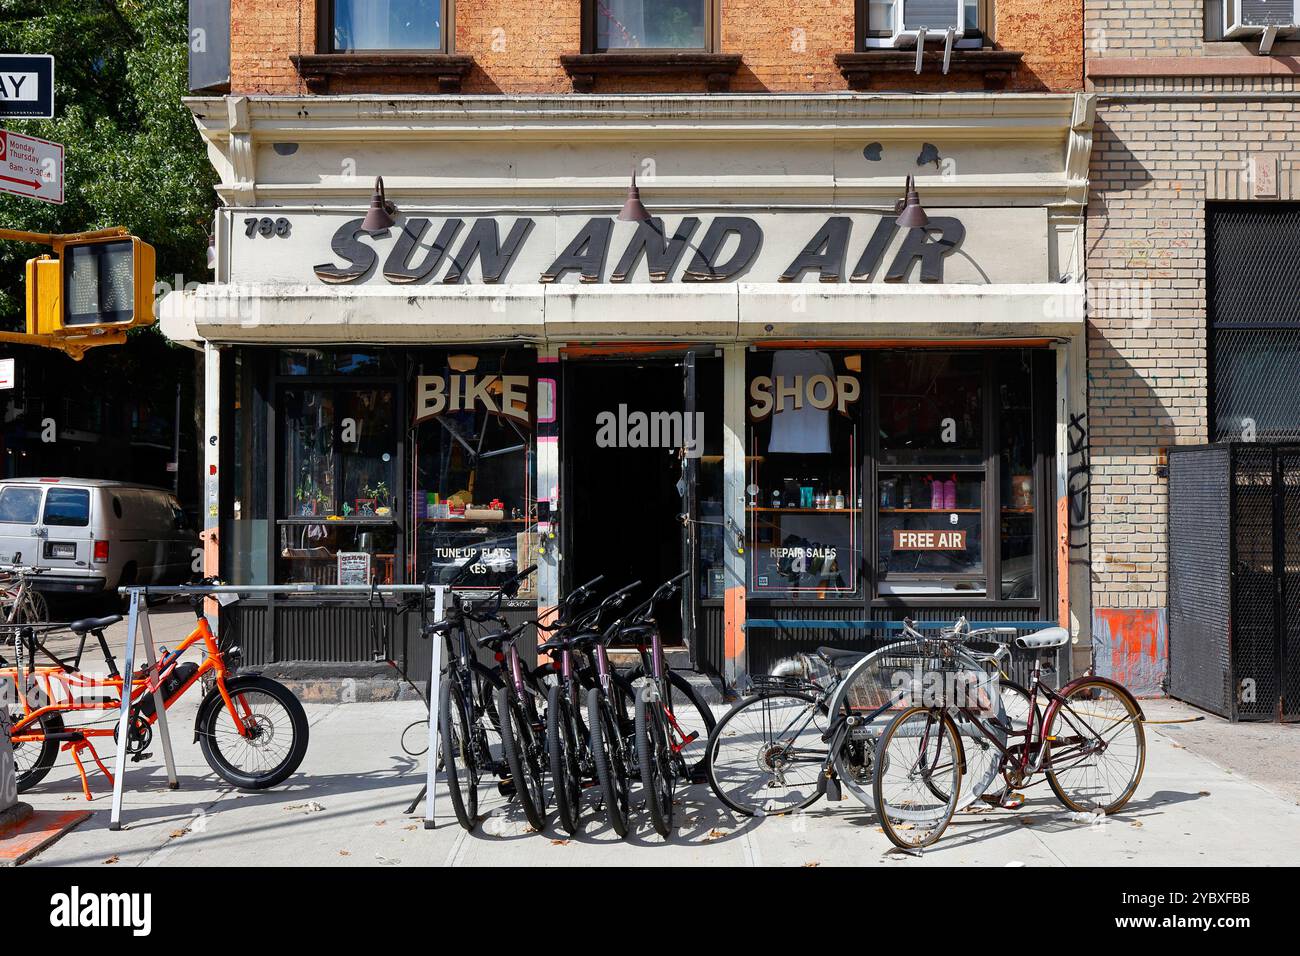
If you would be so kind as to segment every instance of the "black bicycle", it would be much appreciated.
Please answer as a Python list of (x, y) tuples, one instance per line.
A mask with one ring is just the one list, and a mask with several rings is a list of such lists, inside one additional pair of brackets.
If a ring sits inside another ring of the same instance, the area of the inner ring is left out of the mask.
[[(587, 723), (592, 720), (591, 710), (583, 720), (582, 705), (591, 691), (601, 684), (600, 672), (609, 673), (602, 626), (609, 615), (623, 606), (639, 585), (639, 581), (609, 594), (598, 606), (561, 628), (537, 650), (550, 656), (559, 678), (548, 689), (546, 732), (546, 746), (559, 823), (569, 833), (576, 833), (580, 823), (582, 794), (584, 790), (599, 783)], [(628, 690), (625, 678), (614, 677)]]
[[(644, 677), (635, 694), (632, 752), (636, 755), (636, 772), (640, 779), (652, 824), (656, 832), (665, 837), (671, 832), (677, 781), (700, 782), (704, 780), (703, 757), (693, 765), (687, 763), (684, 751), (700, 737), (702, 729), (706, 740), (716, 724), (712, 710), (690, 683), (667, 664), (658, 624), (652, 616), (657, 605), (678, 595), (689, 572), (684, 572), (661, 585), (647, 601), (631, 613), (619, 630), (619, 638), (635, 643), (642, 662), (625, 675), (630, 683)], [(683, 725), (682, 719), (693, 720), (680, 705), (684, 699), (700, 718), (694, 727)]]
[[(422, 634), (430, 639), (445, 634), (450, 654), (439, 687), (439, 726), (442, 765), (446, 771), (452, 803), (458, 822), (468, 831), (478, 824), (478, 785), (484, 773), (494, 773), (505, 781), (518, 779), (509, 777), (507, 762), (492, 758), (488, 734), (489, 728), (501, 733), (497, 695), (506, 685), (506, 659), (499, 649), (507, 642), (512, 643), (531, 622), (525, 621), (510, 629), (500, 613), (501, 602), (517, 593), (522, 582), (536, 570), (534, 566), (524, 569), (484, 598), (466, 598), (450, 590), (451, 607), (443, 621), (422, 623)], [(479, 660), (475, 644), (496, 651), (497, 667), (488, 667)], [(471, 625), (497, 624), (506, 629), (490, 634), (471, 635)], [(471, 556), (448, 583), (449, 588), (464, 576), (475, 559)], [(508, 794), (511, 788), (505, 785), (502, 789)]]

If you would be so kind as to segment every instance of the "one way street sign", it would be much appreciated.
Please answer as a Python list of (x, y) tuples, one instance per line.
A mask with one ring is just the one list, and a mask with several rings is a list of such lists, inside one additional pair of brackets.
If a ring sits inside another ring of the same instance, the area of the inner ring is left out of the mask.
[(0, 118), (51, 119), (54, 115), (54, 58), (50, 55), (28, 55), (0, 54)]

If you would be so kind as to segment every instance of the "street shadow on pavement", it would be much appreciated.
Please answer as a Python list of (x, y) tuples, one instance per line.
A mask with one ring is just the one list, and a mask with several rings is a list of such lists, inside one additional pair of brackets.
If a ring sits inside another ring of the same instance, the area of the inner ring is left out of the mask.
[(596, 809), (592, 791), (586, 791), (578, 833), (570, 834), (559, 825), (552, 796), (548, 806), (546, 827), (540, 835), (529, 825), (518, 802), (495, 796), (487, 808), (480, 789), (480, 825), (469, 835), (487, 841), (547, 838), (552, 840), (597, 845), (615, 845), (621, 843), (644, 847), (691, 845), (728, 841), (742, 836), (759, 821), (749, 818), (738, 818), (715, 800), (706, 785), (700, 784), (678, 789), (673, 819), (673, 831), (668, 838), (660, 837), (653, 829), (637, 789), (633, 789), (629, 835), (621, 840), (607, 821), (603, 809)]

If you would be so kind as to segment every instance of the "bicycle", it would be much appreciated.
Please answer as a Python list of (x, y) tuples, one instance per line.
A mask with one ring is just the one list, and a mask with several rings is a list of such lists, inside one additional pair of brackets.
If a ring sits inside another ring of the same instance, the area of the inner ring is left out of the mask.
[[(449, 782), (449, 791), (457, 820), (464, 829), (473, 830), (478, 820), (478, 787), (484, 772), (493, 773), (506, 782), (508, 770), (506, 761), (493, 759), (487, 730), (501, 733), (495, 694), (504, 686), (503, 661), (500, 644), (521, 634), (528, 621), (494, 634), (475, 638), (470, 635), (469, 623), (507, 625), (500, 613), (501, 601), (517, 593), (522, 582), (537, 570), (533, 565), (518, 573), (482, 599), (466, 599), (451, 589), (451, 606), (444, 619), (434, 623), (427, 622), (427, 587), (421, 606), (421, 634), (428, 639), (444, 634), (449, 646), (448, 661), (439, 684), (439, 719), (440, 757)], [(496, 656), (497, 667), (488, 667), (479, 660), (474, 644), (490, 648)], [(471, 555), (447, 584), (450, 589), (475, 564), (477, 553)]]
[[(630, 689), (625, 679), (613, 674), (609, 667), (601, 625), (606, 615), (622, 606), (639, 585), (638, 581), (608, 595), (598, 606), (570, 624), (561, 628), (537, 649), (551, 657), (559, 679), (549, 686), (546, 713), (546, 746), (559, 823), (570, 834), (577, 832), (581, 816), (581, 795), (587, 787), (599, 784), (590, 732), (582, 717), (581, 705), (607, 676)], [(599, 709), (588, 708), (587, 723), (592, 722)]]
[[(46, 573), (47, 568), (21, 565), (22, 553), (13, 554), (11, 566), (0, 570), (0, 624), (31, 624), (49, 622), (48, 604), (43, 594), (32, 586), (28, 576)], [(13, 644), (13, 634), (9, 633), (4, 636), (3, 644)]]
[[(16, 692), (11, 740), (15, 749), (20, 793), (37, 785), (51, 770), (61, 749), (71, 753), (87, 800), (92, 798), (81, 754), (86, 749), (110, 782), (112, 777), (93, 746), (94, 738), (117, 737), (117, 724), (65, 726), (65, 719), (75, 714), (120, 710), (122, 693), (129, 694), (128, 738), (123, 744), (134, 763), (146, 758), (158, 715), (153, 692), (161, 687), (166, 710), (200, 681), (207, 688), (195, 720), (195, 738), (212, 770), (237, 788), (251, 790), (267, 789), (286, 780), (300, 765), (308, 746), (308, 722), (301, 704), (285, 686), (259, 675), (239, 675), (239, 649), (221, 646), (204, 616), (202, 595), (190, 597), (198, 623), (172, 652), (163, 647), (154, 666), (137, 669), (128, 680), (120, 673), (103, 634), (106, 628), (123, 620), (119, 614), (54, 625), (23, 625), (18, 628), (14, 666), (0, 656), (0, 682), (11, 682)], [(50, 651), (41, 637), (64, 628), (81, 638), (75, 657), (64, 660)], [(106, 676), (86, 675), (80, 667), (88, 635), (94, 635), (105, 658)], [(201, 662), (181, 662), (182, 655), (197, 644), (205, 653)], [(52, 662), (46, 666), (35, 665), (38, 652)]]
[(699, 737), (699, 730), (685, 730), (678, 719), (673, 702), (673, 687), (677, 688), (701, 715), (706, 734), (711, 734), (716, 722), (712, 711), (688, 682), (669, 667), (666, 661), (659, 628), (651, 616), (656, 605), (678, 594), (689, 572), (683, 572), (660, 586), (648, 600), (629, 616), (628, 622), (619, 628), (619, 635), (636, 643), (641, 663), (626, 675), (629, 682), (643, 676), (647, 679), (635, 692), (634, 730), (636, 765), (653, 828), (664, 838), (671, 833), (676, 784), (679, 779), (693, 781), (703, 776), (687, 764), (682, 752)]
[[(1055, 690), (1042, 680), (1040, 664), (1034, 661), (1025, 729), (992, 725), (957, 684), (937, 680), (938, 694), (919, 703), (911, 702), (895, 716), (878, 741), (875, 761), (882, 769), (873, 779), (873, 796), (884, 832), (896, 846), (909, 849), (931, 845), (941, 837), (957, 807), (965, 763), (963, 742), (953, 715), (957, 715), (992, 744), (1000, 756), (998, 768), (1005, 782), (998, 803), (1011, 808), (1020, 805), (1009, 798), (1015, 790), (1032, 785), (1033, 776), (1042, 773), (1060, 802), (1074, 812), (1114, 814), (1130, 800), (1140, 781), (1145, 762), (1144, 716), (1136, 700), (1122, 685), (1108, 678), (1084, 675)], [(898, 661), (941, 676), (955, 672), (952, 639), (928, 638), (924, 645)], [(1056, 627), (1014, 638), (1015, 647), (1038, 653), (1065, 646), (1070, 636), (1064, 628)], [(1010, 654), (1010, 647), (1004, 642), (994, 656), (1003, 661)], [(1046, 700), (1046, 711), (1038, 715), (1039, 694)]]
[[(898, 706), (897, 674), (888, 669), (889, 656), (926, 639), (908, 618), (901, 623), (901, 639), (871, 653), (824, 647), (781, 663), (776, 674), (752, 676), (749, 696), (736, 703), (718, 723), (708, 743), (705, 766), (711, 788), (722, 804), (745, 816), (780, 815), (808, 808), (824, 795), (833, 800), (841, 799), (843, 786), (870, 809), (876, 744), (885, 717)], [(962, 635), (962, 659), (971, 670), (987, 671), (987, 654), (980, 652), (982, 638), (1000, 629), (972, 631), (962, 618), (949, 632)], [(1013, 682), (1003, 681), (997, 703), (999, 720), (1012, 721), (1006, 714), (1023, 710), (1014, 704), (1018, 694), (1029, 694)], [(996, 769), (987, 758), (975, 774), (984, 790), (996, 777)]]

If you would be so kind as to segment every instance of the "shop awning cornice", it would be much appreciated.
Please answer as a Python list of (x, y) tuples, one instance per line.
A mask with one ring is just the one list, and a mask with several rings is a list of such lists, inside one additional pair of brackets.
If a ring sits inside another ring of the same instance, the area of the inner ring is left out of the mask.
[[(967, 94), (887, 94), (594, 96), (237, 96), (187, 99), (221, 180), (217, 192), (228, 206), (278, 205), (349, 198), (365, 206), (373, 176), (381, 175), (394, 198), (565, 197), (602, 194), (616, 206), (621, 203), (630, 161), (657, 161), (663, 173), (652, 187), (661, 199), (741, 199), (760, 194), (801, 196), (826, 203), (849, 197), (892, 200), (903, 172), (919, 173), (929, 201), (1083, 206), (1095, 108), (1090, 94)], [(982, 157), (955, 170), (901, 161), (900, 148), (913, 158), (930, 143), (944, 156)], [(861, 169), (863, 148), (877, 143), (889, 161)], [(717, 160), (690, 170), (691, 157), (708, 153)], [(564, 153), (582, 148), (590, 154), (580, 163)], [(463, 166), (466, 155), (484, 159)]]
[(192, 344), (360, 344), (395, 345), (510, 342), (550, 343), (648, 341), (755, 342), (803, 338), (816, 340), (1025, 338), (1067, 338), (1083, 334), (1084, 292), (1079, 283), (1003, 285), (802, 284), (741, 282), (724, 285), (572, 285), (432, 286), (418, 289), (211, 285), (167, 295), (161, 302), (162, 329), (171, 340)]
[(561, 140), (577, 129), (590, 138), (617, 139), (630, 133), (671, 135), (704, 130), (711, 138), (769, 136), (780, 138), (819, 139), (860, 130), (880, 139), (909, 138), (928, 132), (993, 139), (1012, 130), (1017, 137), (1061, 137), (1079, 115), (1080, 103), (1091, 104), (1091, 94), (1014, 94), (955, 93), (919, 96), (899, 94), (577, 96), (568, 95), (427, 97), (246, 95), (225, 97), (191, 97), (184, 99), (206, 136), (219, 139), (230, 133), (293, 135), (301, 139), (351, 138), (361, 134), (414, 138), (518, 136)]

